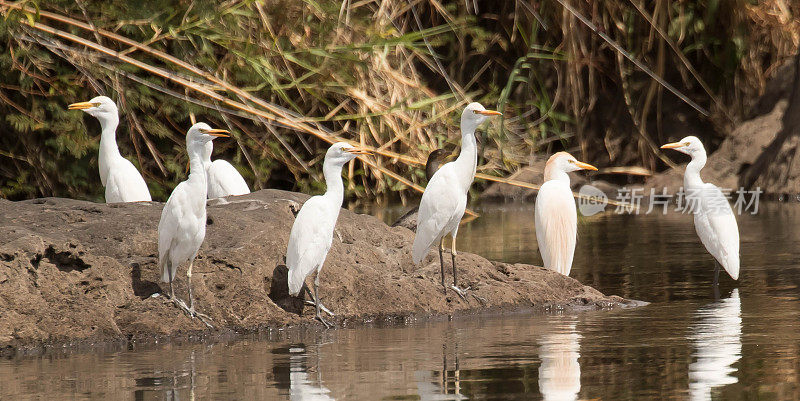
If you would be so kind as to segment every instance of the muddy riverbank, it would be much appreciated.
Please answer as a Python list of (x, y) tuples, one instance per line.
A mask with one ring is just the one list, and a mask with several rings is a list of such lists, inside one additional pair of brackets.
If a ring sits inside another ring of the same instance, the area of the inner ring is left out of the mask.
[[(307, 199), (307, 195), (275, 190), (265, 190), (208, 207), (208, 234), (194, 267), (193, 282), (197, 309), (210, 316), (217, 329), (211, 330), (165, 301), (159, 294), (169, 288), (160, 282), (157, 264), (157, 226), (163, 203), (142, 203), (107, 205), (67, 199), (49, 198), (18, 202), (0, 201), (0, 345), (9, 350), (40, 345), (123, 339), (141, 339), (217, 332), (221, 330), (247, 331), (309, 323), (314, 315), (312, 307), (300, 308), (303, 301), (287, 296), (285, 268), (282, 262), (296, 207)], [(343, 210), (321, 279), (321, 298), (337, 315), (334, 320), (338, 325), (418, 315), (449, 315), (479, 311), (488, 308), (525, 307), (542, 308), (610, 308), (636, 304), (614, 296), (607, 296), (574, 280), (532, 265), (493, 262), (476, 255), (461, 252), (458, 257), (460, 285), (472, 287), (467, 301), (450, 291), (444, 297), (439, 283), (438, 257), (432, 252), (420, 267), (414, 266), (409, 257), (414, 233), (402, 227), (389, 227), (376, 218)], [(185, 266), (180, 267), (175, 293), (186, 298)]]

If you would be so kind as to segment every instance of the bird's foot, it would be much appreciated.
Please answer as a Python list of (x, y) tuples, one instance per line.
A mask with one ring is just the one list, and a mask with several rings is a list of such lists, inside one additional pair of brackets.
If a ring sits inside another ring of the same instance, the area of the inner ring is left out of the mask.
[(325, 320), (324, 320), (320, 314), (315, 315), (315, 319), (321, 322), (325, 327), (327, 329), (333, 328), (333, 325)]
[[(320, 302), (319, 307), (320, 309), (327, 314), (332, 317), (335, 317), (335, 314), (332, 312), (321, 303)], [(306, 299), (305, 304), (316, 307), (316, 303), (311, 300), (307, 300)]]
[(198, 312), (192, 308), (190, 308), (190, 316), (195, 317), (196, 317), (200, 320), (208, 327), (212, 329), (215, 327), (211, 324), (212, 319), (208, 316), (202, 313)]
[(488, 302), (488, 300), (484, 298), (474, 294), (475, 293), (470, 293), (473, 297), (481, 303), (481, 305), (486, 305)]
[(453, 284), (450, 288), (456, 292), (464, 301), (467, 301), (467, 296), (469, 289), (470, 291), (470, 286), (463, 289)]
[(170, 298), (169, 301), (170, 301), (189, 315), (189, 317), (193, 318), (197, 317), (207, 326), (213, 329), (214, 327), (211, 323), (212, 319), (208, 316), (202, 313), (195, 311), (194, 308), (189, 308), (183, 300), (176, 298)]

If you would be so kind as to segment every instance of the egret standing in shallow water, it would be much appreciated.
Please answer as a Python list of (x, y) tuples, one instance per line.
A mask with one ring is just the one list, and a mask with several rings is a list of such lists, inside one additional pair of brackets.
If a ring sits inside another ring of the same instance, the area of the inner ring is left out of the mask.
[(441, 272), (441, 282), (445, 292), (443, 252), (443, 237), (448, 234), (452, 235), (451, 252), (453, 268), (453, 284), (451, 288), (459, 294), (462, 298), (466, 298), (465, 291), (458, 287), (456, 272), (456, 238), (459, 224), (466, 209), (468, 191), (473, 181), (477, 164), (477, 147), (475, 131), (479, 125), (491, 116), (501, 115), (500, 112), (487, 110), (477, 102), (469, 104), (463, 111), (461, 118), (462, 148), (457, 159), (442, 166), (436, 171), (426, 187), (420, 202), (416, 234), (413, 246), (413, 262), (419, 264), (438, 240)]
[[(193, 125), (186, 134), (186, 142), (190, 163), (190, 173), (188, 179), (177, 185), (164, 206), (158, 228), (159, 238), (159, 266), (161, 267), (162, 281), (170, 283), (170, 299), (192, 317), (197, 316), (205, 323), (210, 326), (205, 315), (196, 312), (194, 308), (191, 281), (193, 262), (205, 237), (206, 227), (206, 206), (207, 184), (202, 155), (206, 144), (217, 137), (227, 137), (228, 130), (212, 129), (208, 124), (200, 122)], [(174, 297), (173, 283), (179, 264), (189, 261), (187, 275), (189, 298), (189, 306)]]
[(151, 201), (151, 196), (144, 180), (134, 165), (128, 160), (121, 156), (116, 141), (116, 129), (119, 123), (118, 109), (115, 103), (109, 98), (105, 96), (98, 96), (87, 102), (74, 103), (67, 106), (71, 110), (81, 110), (98, 119), (102, 128), (98, 160), (101, 182), (105, 188), (105, 203), (145, 201)]
[(288, 269), (288, 284), (289, 294), (293, 296), (299, 295), (306, 278), (311, 272), (316, 271), (313, 297), (316, 310), (315, 317), (327, 327), (331, 327), (322, 317), (320, 311), (324, 310), (332, 315), (320, 302), (318, 288), (319, 284), (320, 272), (332, 243), (334, 229), (343, 200), (344, 188), (341, 175), (343, 166), (361, 154), (370, 154), (366, 150), (352, 146), (342, 141), (331, 146), (326, 153), (323, 166), (323, 170), (326, 186), (326, 192), (322, 195), (312, 197), (305, 202), (300, 210), (292, 227), (289, 239), (286, 256), (286, 265)]
[[(718, 187), (710, 183), (704, 183), (700, 176), (700, 171), (706, 165), (707, 155), (702, 143), (696, 136), (688, 136), (678, 142), (662, 145), (661, 149), (673, 149), (691, 156), (692, 160), (687, 165), (684, 176), (684, 188), (686, 204), (693, 214), (696, 231), (702, 243), (712, 255), (724, 268), (734, 280), (738, 279), (740, 267), (739, 252), (739, 234), (738, 227), (735, 217), (726, 197)], [(719, 266), (715, 264), (714, 286), (718, 284)]]
[(207, 177), (208, 192), (207, 195), (209, 199), (224, 197), (234, 195), (244, 195), (250, 193), (250, 189), (241, 175), (230, 163), (222, 159), (211, 161), (211, 155), (213, 151), (213, 143), (209, 142), (204, 146), (203, 160)]
[(570, 185), (570, 179), (567, 173), (579, 170), (598, 170), (594, 166), (577, 160), (567, 152), (558, 152), (550, 157), (545, 166), (544, 175), (544, 182), (537, 195), (535, 203), (535, 227), (538, 246), (544, 263), (544, 267), (568, 276), (571, 269), (577, 237), (577, 212)]

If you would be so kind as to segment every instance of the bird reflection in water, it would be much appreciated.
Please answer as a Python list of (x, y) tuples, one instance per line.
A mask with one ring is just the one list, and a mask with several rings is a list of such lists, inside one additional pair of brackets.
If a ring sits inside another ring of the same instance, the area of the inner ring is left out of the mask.
[[(305, 401), (328, 401), (336, 399), (330, 395), (331, 391), (322, 385), (322, 379), (318, 361), (316, 361), (316, 367), (309, 368), (308, 364), (310, 357), (305, 344), (295, 344), (285, 348), (278, 348), (272, 351), (277, 354), (288, 354), (288, 364), (284, 358), (275, 358), (276, 362), (273, 371), (276, 382), (279, 388), (288, 389), (290, 400)], [(317, 373), (312, 375), (309, 371)]]
[(465, 400), (469, 398), (461, 394), (461, 373), (457, 348), (453, 356), (453, 370), (449, 370), (447, 345), (443, 343), (442, 350), (442, 367), (441, 371), (419, 371), (415, 372), (415, 376), (417, 383), (418, 396), (421, 401), (444, 400)]
[(576, 331), (576, 321), (572, 320), (558, 327), (554, 331), (542, 337), (539, 351), (541, 362), (539, 369), (539, 388), (544, 400), (576, 400), (580, 389), (580, 366), (578, 360), (580, 356), (580, 346), (579, 342), (580, 336)]
[(689, 390), (691, 400), (712, 400), (711, 391), (715, 388), (738, 382), (738, 378), (730, 375), (738, 370), (731, 365), (741, 360), (742, 345), (741, 340), (742, 330), (741, 307), (738, 289), (734, 289), (729, 297), (720, 301), (699, 308), (695, 315), (698, 320), (691, 328), (690, 340), (695, 350), (693, 356), (694, 362), (689, 365)]

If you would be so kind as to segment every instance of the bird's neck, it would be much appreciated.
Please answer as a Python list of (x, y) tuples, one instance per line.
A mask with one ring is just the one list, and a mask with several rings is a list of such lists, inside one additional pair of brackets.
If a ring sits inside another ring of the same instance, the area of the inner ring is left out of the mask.
[(116, 140), (116, 131), (119, 121), (118, 117), (114, 117), (109, 119), (98, 119), (101, 126), (101, 134), (99, 154), (100, 152), (100, 158), (117, 156), (120, 155)]
[(462, 127), (462, 144), (460, 153), (457, 159), (453, 162), (456, 167), (456, 171), (460, 183), (466, 192), (474, 179), (477, 163), (477, 145), (474, 127)]
[(692, 156), (692, 160), (688, 164), (685, 171), (684, 180), (684, 187), (689, 188), (696, 188), (704, 184), (700, 176), (700, 172), (705, 165), (707, 160), (707, 155), (703, 152), (693, 155)]
[(548, 165), (550, 166), (545, 166), (544, 175), (544, 182), (555, 180), (565, 182), (568, 186), (570, 183), (570, 178), (568, 174), (563, 170), (552, 165)]
[(190, 142), (187, 146), (188, 154), (189, 156), (190, 172), (188, 180), (191, 182), (196, 182), (203, 187), (203, 190), (206, 191), (206, 176), (204, 159), (203, 155), (204, 155), (205, 144), (194, 142)]
[(343, 201), (343, 195), (344, 191), (343, 182), (341, 175), (343, 165), (326, 164), (323, 168), (323, 171), (326, 184), (326, 191), (324, 196), (331, 199), (340, 207)]

